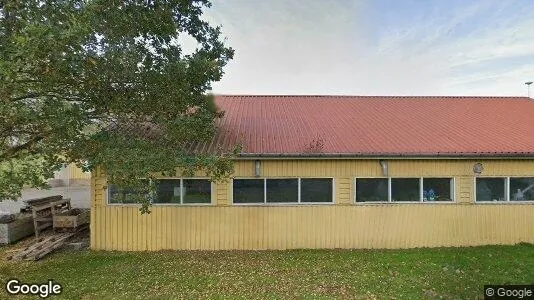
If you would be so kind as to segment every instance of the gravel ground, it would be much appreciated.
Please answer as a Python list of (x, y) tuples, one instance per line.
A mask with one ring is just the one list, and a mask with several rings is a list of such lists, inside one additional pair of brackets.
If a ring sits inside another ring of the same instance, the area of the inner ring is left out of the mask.
[(16, 201), (8, 200), (0, 201), (0, 213), (5, 212), (14, 213), (18, 212), (23, 205), (23, 200), (49, 196), (56, 195), (63, 195), (64, 198), (71, 198), (71, 204), (73, 208), (90, 208), (90, 186), (74, 186), (72, 187), (58, 187), (52, 188), (48, 190), (30, 189), (24, 190), (20, 199)]

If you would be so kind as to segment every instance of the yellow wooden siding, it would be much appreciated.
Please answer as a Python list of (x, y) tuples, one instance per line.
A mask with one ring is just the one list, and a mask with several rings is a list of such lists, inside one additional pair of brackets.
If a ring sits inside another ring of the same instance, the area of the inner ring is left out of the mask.
[(463, 204), (467, 204), (472, 203), (472, 202), (474, 198), (473, 192), (474, 194), (474, 178), (469, 176), (460, 176), (456, 178), (456, 196), (457, 202)]
[(214, 204), (220, 205), (222, 206), (227, 205), (231, 205), (230, 193), (229, 189), (230, 181), (226, 181), (228, 182), (218, 183), (220, 184), (215, 184), (216, 195), (216, 199), (214, 199), (215, 203)]
[[(333, 177), (335, 184), (335, 205), (316, 205), (240, 206), (232, 205), (231, 192), (231, 181), (215, 184), (213, 194), (216, 198), (213, 206), (154, 206), (150, 215), (141, 215), (136, 205), (106, 205), (105, 175), (99, 170), (91, 181), (92, 187), (91, 247), (95, 249), (114, 250), (207, 249), (279, 249), (302, 248), (396, 248), (450, 246), (469, 246), (489, 244), (511, 244), (521, 242), (534, 243), (534, 204), (474, 204), (474, 179), (472, 167), (475, 162), (483, 162), (485, 169), (482, 176), (534, 176), (534, 160), (389, 160), (389, 173), (391, 177), (419, 177), (423, 176), (444, 177), (454, 177), (456, 185), (456, 203), (384, 204), (354, 204), (354, 177), (381, 177), (382, 170), (377, 160), (263, 160), (262, 165), (262, 177)], [(254, 161), (241, 161), (236, 164), (235, 177), (254, 177)]]
[(91, 173), (87, 172), (83, 172), (81, 168), (78, 167), (74, 164), (70, 164), (67, 166), (67, 170), (68, 178), (65, 179), (90, 179), (91, 177)]
[(210, 250), (221, 249), (279, 249), (302, 248), (395, 248), (453, 246), (469, 246), (489, 244), (511, 244), (521, 242), (534, 243), (534, 207), (530, 205), (451, 205), (439, 204), (427, 205), (408, 204), (404, 205), (333, 206), (275, 207), (242, 206), (238, 207), (154, 207), (150, 215), (140, 215), (137, 207), (129, 206), (93, 207), (93, 222), (91, 239), (92, 249), (123, 250), (200, 249)]
[(334, 181), (336, 192), (337, 197), (335, 200), (336, 204), (343, 205), (348, 205), (352, 204), (351, 189), (351, 179), (346, 177), (337, 177)]

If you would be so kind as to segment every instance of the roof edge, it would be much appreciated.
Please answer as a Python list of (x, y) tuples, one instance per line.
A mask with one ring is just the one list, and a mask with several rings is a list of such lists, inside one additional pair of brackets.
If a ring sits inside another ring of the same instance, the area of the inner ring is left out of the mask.
[(534, 152), (506, 153), (476, 152), (478, 153), (240, 153), (237, 157), (244, 158), (323, 158), (534, 158)]
[(339, 94), (224, 94), (220, 94), (214, 93), (213, 96), (226, 97), (307, 97), (314, 98), (327, 97), (350, 98), (358, 97), (363, 98), (400, 98), (398, 99), (407, 98), (437, 98), (441, 99), (458, 98), (483, 99), (521, 99), (534, 100), (534, 99), (526, 96), (501, 96), (486, 95), (484, 96), (480, 95), (476, 96), (464, 95), (446, 95), (442, 96), (434, 95), (370, 95)]

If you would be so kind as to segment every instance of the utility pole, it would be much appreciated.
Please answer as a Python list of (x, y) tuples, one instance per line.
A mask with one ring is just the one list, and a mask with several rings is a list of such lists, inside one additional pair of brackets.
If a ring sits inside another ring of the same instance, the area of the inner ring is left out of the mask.
[(530, 81), (529, 82), (525, 82), (525, 83), (527, 86), (527, 97), (531, 98), (530, 97), (530, 85), (534, 82)]

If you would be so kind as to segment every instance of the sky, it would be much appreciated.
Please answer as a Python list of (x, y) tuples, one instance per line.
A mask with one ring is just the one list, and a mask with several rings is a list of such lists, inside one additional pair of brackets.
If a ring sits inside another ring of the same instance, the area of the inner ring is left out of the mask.
[(228, 45), (235, 49), (235, 58), (226, 66), (223, 80), (212, 85), (212, 92), (219, 94), (287, 94), (328, 95), (424, 95), (527, 96), (526, 81), (534, 81), (534, 0), (478, 0), (336, 0), (213, 0), (211, 8), (206, 9), (204, 18), (214, 25), (221, 25)]

